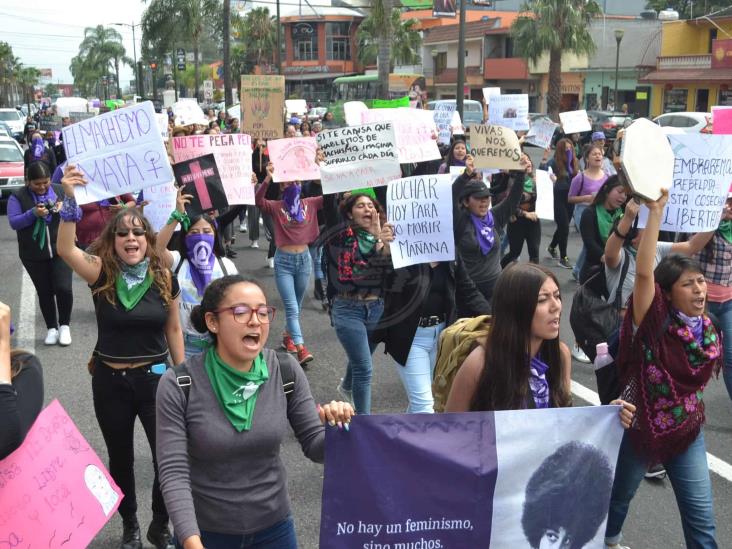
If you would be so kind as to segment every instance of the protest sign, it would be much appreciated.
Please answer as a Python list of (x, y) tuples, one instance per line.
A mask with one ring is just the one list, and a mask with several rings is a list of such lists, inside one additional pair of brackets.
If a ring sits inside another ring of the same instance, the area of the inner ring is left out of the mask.
[(190, 217), (215, 210), (220, 211), (228, 206), (220, 175), (216, 165), (214, 154), (208, 154), (196, 158), (176, 163), (173, 167), (175, 177), (179, 187), (184, 187), (183, 194), (188, 194), (192, 196), (191, 200), (186, 209)]
[(148, 101), (126, 108), (113, 111), (63, 128), (62, 133), (68, 163), (76, 165), (84, 174), (88, 184), (76, 188), (76, 199), (79, 204), (85, 204), (172, 181), (173, 177), (166, 150), (158, 128), (152, 103)]
[(732, 134), (732, 107), (724, 107), (714, 106), (712, 109), (713, 134), (719, 134), (721, 135)]
[(168, 118), (167, 114), (163, 113), (156, 113), (156, 120), (162, 139), (167, 142), (169, 140), (168, 129)]
[(526, 136), (525, 141), (543, 149), (546, 149), (550, 147), (552, 139), (558, 125), (548, 118), (544, 117), (538, 119), (533, 122), (529, 131)]
[(452, 178), (449, 174), (439, 175), (417, 176), (399, 179), (389, 183), (387, 190), (387, 218), (394, 227), (395, 240), (391, 244), (391, 258), (395, 269), (427, 262), (451, 261), (455, 259), (455, 250), (452, 217)]
[(535, 211), (537, 215), (540, 219), (554, 220), (554, 209), (553, 184), (549, 172), (545, 170), (536, 170), (536, 176), (535, 180), (537, 196)]
[(81, 434), (59, 402), (55, 400), (40, 413), (21, 446), (0, 462), (0, 546), (24, 548), (30, 547), (69, 548), (87, 547), (117, 509), (123, 495), (92, 448)]
[(166, 225), (171, 213), (176, 207), (176, 202), (177, 190), (172, 180), (171, 182), (146, 189), (144, 193), (145, 200), (149, 203), (144, 208), (145, 217), (149, 220), (152, 227), (157, 232)]
[(268, 141), (267, 145), (270, 159), (274, 166), (273, 182), (280, 182), (316, 180), (320, 179), (320, 169), (315, 160), (317, 145), (315, 137), (295, 137)]
[(393, 124), (389, 122), (383, 122), (321, 131), (317, 136), (317, 144), (324, 152), (326, 163), (320, 165), (322, 189), (324, 194), (347, 191), (356, 188), (386, 185), (390, 181), (401, 177), (401, 171), (394, 143), (395, 139)]
[(621, 161), (626, 177), (634, 193), (650, 200), (656, 200), (661, 196), (660, 188), (670, 188), (674, 170), (674, 153), (662, 128), (648, 119), (639, 119), (626, 129), (622, 140)]
[(74, 125), (75, 124), (84, 120), (86, 120), (94, 117), (96, 113), (90, 112), (69, 112), (69, 117)]
[(490, 104), (490, 98), (493, 96), (497, 96), (501, 94), (501, 87), (487, 87), (482, 89), (483, 95), (486, 104)]
[(488, 107), (490, 124), (506, 127), (515, 130), (528, 130), (530, 126), (528, 116), (528, 94), (503, 94), (492, 97)]
[(513, 130), (501, 126), (489, 125), (472, 125), (470, 129), (470, 153), (474, 158), (475, 168), (521, 169), (520, 159), (522, 154), (518, 138)]
[(344, 115), (346, 124), (350, 126), (362, 124), (362, 113), (367, 111), (368, 107), (361, 101), (350, 101), (345, 103), (344, 104)]
[(588, 131), (591, 131), (591, 127), (586, 110), (578, 110), (576, 111), (570, 111), (559, 113), (560, 120), (562, 127), (564, 133), (568, 135), (574, 133), (580, 133)]
[(430, 111), (408, 108), (369, 110), (362, 113), (362, 123), (369, 123), (389, 121), (393, 123), (395, 132), (396, 145), (400, 163), (414, 163), (441, 158), (438, 146), (433, 134), (436, 130), (435, 124)]
[(281, 75), (242, 75), (240, 92), (242, 113), (241, 120), (241, 132), (257, 138), (273, 139), (283, 137), (283, 122), (285, 83), (285, 78)]
[(434, 107), (433, 114), (434, 121), (437, 127), (438, 133), (438, 143), (450, 143), (451, 135), (451, 123), (455, 112), (456, 114), (456, 104), (449, 102), (437, 102)]
[(285, 105), (286, 109), (289, 114), (300, 114), (304, 115), (308, 112), (306, 99), (289, 99), (285, 101)]
[(372, 102), (372, 108), (377, 109), (390, 109), (402, 107), (410, 107), (409, 96), (405, 96), (403, 97), (389, 100), (375, 99)]
[(251, 139), (249, 135), (241, 134), (219, 134), (173, 137), (173, 155), (176, 162), (198, 157), (212, 152), (216, 159), (217, 168), (222, 179), (229, 205), (247, 204), (254, 205), (254, 188), (251, 184), (252, 158)]
[(320, 536), (320, 549), (340, 549), (346, 547), (495, 548), (538, 547), (527, 540), (534, 529), (525, 529), (537, 519), (544, 529), (564, 529), (576, 547), (601, 547), (618, 452), (623, 432), (615, 406), (425, 415), (418, 414), (355, 416), (349, 433), (326, 428), (326, 449)]
[(62, 117), (58, 116), (40, 116), (38, 123), (38, 129), (45, 132), (60, 131), (62, 127)]
[(174, 116), (174, 121), (176, 126), (182, 126), (196, 124), (204, 126), (208, 126), (209, 121), (195, 98), (181, 98), (171, 106)]

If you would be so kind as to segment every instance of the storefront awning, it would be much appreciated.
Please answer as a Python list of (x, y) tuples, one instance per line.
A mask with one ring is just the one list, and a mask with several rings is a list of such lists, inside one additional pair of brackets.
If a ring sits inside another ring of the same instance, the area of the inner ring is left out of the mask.
[(696, 81), (697, 82), (712, 81), (716, 82), (725, 81), (732, 83), (732, 68), (715, 69), (703, 68), (698, 69), (681, 69), (659, 70), (654, 71), (639, 79), (640, 82), (659, 83)]

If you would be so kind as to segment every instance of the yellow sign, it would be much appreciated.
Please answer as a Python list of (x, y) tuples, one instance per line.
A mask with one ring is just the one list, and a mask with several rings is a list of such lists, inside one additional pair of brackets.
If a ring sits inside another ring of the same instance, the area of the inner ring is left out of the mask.
[(648, 98), (648, 93), (646, 92), (637, 91), (636, 94), (636, 100), (647, 100)]

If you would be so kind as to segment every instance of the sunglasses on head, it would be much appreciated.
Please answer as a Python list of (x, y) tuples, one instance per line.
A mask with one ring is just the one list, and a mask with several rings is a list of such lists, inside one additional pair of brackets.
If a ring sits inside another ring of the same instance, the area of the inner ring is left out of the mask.
[(131, 231), (134, 236), (137, 237), (144, 236), (146, 232), (144, 228), (134, 228), (130, 229), (117, 229), (115, 232), (116, 236), (122, 238), (127, 237)]

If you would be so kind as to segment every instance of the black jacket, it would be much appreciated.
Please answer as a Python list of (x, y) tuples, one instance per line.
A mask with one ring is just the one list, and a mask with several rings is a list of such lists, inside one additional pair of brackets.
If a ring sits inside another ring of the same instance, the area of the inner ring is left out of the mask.
[[(56, 243), (59, 224), (59, 213), (52, 213), (51, 222), (46, 225), (46, 241), (44, 247), (41, 249), (36, 241), (33, 240), (33, 236), (34, 224), (20, 230), (16, 231), (19, 249), (19, 256), (21, 260), (34, 261), (42, 261), (50, 259), (57, 255), (56, 248)], [(32, 192), (26, 185), (13, 193), (20, 203), (23, 213), (35, 207), (35, 203), (34, 199), (31, 195)], [(52, 187), (57, 197), (62, 198), (64, 195), (62, 187), (54, 184)]]

